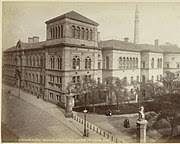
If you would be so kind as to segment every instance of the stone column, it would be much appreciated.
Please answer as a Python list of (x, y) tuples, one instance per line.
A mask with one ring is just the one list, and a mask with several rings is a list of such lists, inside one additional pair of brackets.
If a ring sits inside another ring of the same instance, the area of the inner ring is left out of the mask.
[(74, 98), (72, 94), (68, 94), (70, 95), (66, 95), (66, 99), (65, 112), (65, 117), (72, 117), (73, 116), (72, 109), (74, 105)]
[(136, 122), (137, 126), (137, 142), (142, 143), (146, 143), (146, 134), (147, 124), (147, 120), (139, 120)]

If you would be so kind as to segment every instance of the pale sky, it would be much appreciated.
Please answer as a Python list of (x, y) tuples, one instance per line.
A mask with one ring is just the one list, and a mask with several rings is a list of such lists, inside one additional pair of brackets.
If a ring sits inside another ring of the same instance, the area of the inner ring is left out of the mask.
[(28, 37), (33, 36), (39, 36), (41, 41), (46, 40), (46, 26), (44, 22), (47, 20), (73, 10), (99, 23), (98, 29), (100, 33), (101, 40), (114, 39), (123, 40), (124, 37), (129, 37), (130, 41), (133, 41), (134, 25), (134, 16), (136, 4), (138, 4), (139, 10), (139, 16), (140, 20), (139, 27), (139, 39), (140, 43), (146, 43), (153, 44), (155, 39), (159, 39), (159, 43), (163, 44), (167, 42), (180, 46), (180, 3), (129, 3), (131, 2), (125, 3), (86, 3), (78, 2), (74, 3), (72, 2), (68, 3), (62, 2), (3, 2), (2, 9), (3, 7), (2, 20), (3, 18), (2, 27), (3, 37), (2, 42), (3, 50), (16, 44), (19, 39), (22, 41), (27, 42)]

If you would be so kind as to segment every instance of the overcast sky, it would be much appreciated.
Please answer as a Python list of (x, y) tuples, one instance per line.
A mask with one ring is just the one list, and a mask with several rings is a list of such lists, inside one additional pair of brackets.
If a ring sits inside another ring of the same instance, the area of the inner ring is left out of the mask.
[[(121, 40), (125, 37), (129, 37), (130, 41), (133, 41), (134, 23), (134, 18), (135, 8), (137, 3), (82, 3), (78, 2), (74, 3), (56, 2), (3, 2), (3, 11), (2, 15), (3, 21), (2, 25), (3, 35), (3, 49), (10, 47), (16, 44), (19, 39), (27, 43), (28, 36), (39, 36), (41, 41), (46, 39), (46, 26), (44, 22), (47, 20), (73, 10), (78, 12), (83, 15), (99, 23), (99, 28), (101, 40), (113, 39), (117, 39)], [(153, 44), (155, 39), (159, 39), (159, 43), (162, 44), (166, 42), (169, 42), (173, 44), (178, 44), (180, 47), (180, 3), (138, 3), (140, 20), (139, 27), (139, 39), (140, 43), (148, 43)]]

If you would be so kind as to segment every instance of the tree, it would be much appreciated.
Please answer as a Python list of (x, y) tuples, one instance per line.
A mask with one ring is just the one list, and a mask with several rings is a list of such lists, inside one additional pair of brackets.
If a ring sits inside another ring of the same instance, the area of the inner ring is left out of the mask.
[(180, 94), (176, 93), (172, 94), (173, 93), (169, 94), (166, 94), (162, 96), (156, 97), (155, 102), (158, 107), (157, 106), (157, 111), (159, 115), (157, 119), (158, 120), (163, 119), (163, 118), (167, 120), (170, 123), (171, 127), (171, 135), (175, 134), (174, 133), (175, 128), (180, 124)]
[(172, 93), (173, 89), (173, 85), (174, 81), (176, 78), (175, 79), (175, 74), (169, 71), (166, 71), (165, 73), (165, 77), (163, 79), (163, 83), (166, 90), (166, 93)]
[(110, 77), (106, 78), (106, 85), (108, 89), (109, 93), (109, 95), (111, 98), (111, 100), (114, 94), (116, 98), (116, 102), (117, 108), (119, 111), (119, 105), (121, 101), (121, 104), (124, 100), (126, 90), (125, 86), (127, 86), (127, 81), (123, 79), (124, 80), (121, 80), (117, 77)]
[(76, 83), (70, 82), (67, 87), (67, 90), (78, 95), (80, 103), (80, 104), (84, 104), (84, 106), (85, 106), (91, 102), (93, 102), (93, 106), (94, 105), (94, 101), (95, 97), (94, 92), (97, 87), (97, 84), (95, 80), (91, 79), (82, 79), (82, 80)]

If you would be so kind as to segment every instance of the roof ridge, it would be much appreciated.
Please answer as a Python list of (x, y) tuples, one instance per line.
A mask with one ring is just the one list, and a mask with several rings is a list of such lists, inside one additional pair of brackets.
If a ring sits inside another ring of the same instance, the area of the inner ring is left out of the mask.
[(61, 15), (46, 21), (45, 23), (48, 24), (52, 22), (53, 22), (66, 18), (72, 19), (86, 23), (97, 26), (100, 25), (98, 23), (94, 21), (87, 17), (86, 17), (79, 13), (73, 10), (71, 11), (70, 11)]

